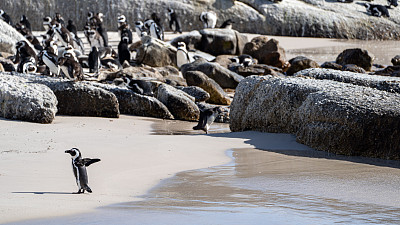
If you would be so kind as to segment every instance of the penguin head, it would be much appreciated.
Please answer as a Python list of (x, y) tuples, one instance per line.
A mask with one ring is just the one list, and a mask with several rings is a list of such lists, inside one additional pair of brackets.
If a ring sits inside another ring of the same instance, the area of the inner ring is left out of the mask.
[(16, 43), (16, 47), (18, 51), (19, 50), (27, 45), (28, 44), (24, 41), (20, 41)]
[(88, 12), (87, 18), (90, 19), (94, 16), (94, 12), (93, 11), (89, 11), (91, 12)]
[(71, 155), (71, 158), (75, 159), (81, 156), (81, 154), (79, 150), (80, 149), (75, 148), (71, 148), (73, 149), (67, 150), (64, 152), (67, 153)]
[(120, 15), (118, 18), (118, 23), (125, 23), (126, 21), (126, 17), (124, 15)]
[(166, 9), (168, 10), (168, 14), (170, 15), (170, 14), (174, 13), (174, 10), (171, 8)]
[(27, 20), (26, 16), (24, 15), (22, 15), (20, 21), (21, 22), (23, 22)]
[(5, 14), (4, 10), (0, 9), (0, 16), (3, 16)]

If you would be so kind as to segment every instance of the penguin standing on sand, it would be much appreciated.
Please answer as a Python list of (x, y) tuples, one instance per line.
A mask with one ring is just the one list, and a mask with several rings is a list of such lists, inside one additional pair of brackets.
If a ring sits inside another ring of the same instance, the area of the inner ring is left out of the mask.
[(88, 178), (87, 171), (86, 167), (94, 163), (101, 161), (101, 160), (96, 158), (92, 159), (88, 158), (82, 158), (81, 152), (77, 148), (73, 148), (69, 150), (64, 151), (66, 152), (64, 153), (68, 153), (71, 155), (72, 161), (72, 166), (77, 185), (78, 185), (78, 190), (77, 194), (83, 193), (86, 191), (90, 193), (92, 193), (92, 191), (88, 185)]
[(186, 46), (185, 42), (178, 42), (178, 46), (176, 55), (177, 59), (177, 64), (178, 68), (182, 68), (180, 67), (184, 64), (190, 63), (192, 61), (190, 57), (186, 48)]
[(0, 12), (0, 18), (2, 19), (7, 23), (12, 26), (12, 21), (9, 15), (4, 12), (5, 11), (1, 9)]
[(212, 108), (203, 110), (200, 112), (199, 124), (192, 128), (195, 130), (202, 130), (206, 132), (207, 135), (208, 133), (208, 131), (211, 125), (214, 121), (218, 115), (220, 112), (221, 114), (221, 108), (220, 107), (216, 107)]

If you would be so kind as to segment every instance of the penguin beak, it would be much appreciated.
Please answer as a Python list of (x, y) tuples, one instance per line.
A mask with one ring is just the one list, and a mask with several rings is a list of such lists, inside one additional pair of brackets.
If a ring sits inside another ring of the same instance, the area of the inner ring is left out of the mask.
[(71, 154), (73, 152), (70, 150), (66, 150), (65, 153), (67, 153)]

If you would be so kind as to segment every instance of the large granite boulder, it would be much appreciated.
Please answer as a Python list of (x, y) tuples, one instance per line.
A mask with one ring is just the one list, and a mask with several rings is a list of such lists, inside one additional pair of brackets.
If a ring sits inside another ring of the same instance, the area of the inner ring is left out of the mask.
[(17, 53), (16, 52), (16, 43), (19, 41), (24, 40), (28, 42), (25, 37), (21, 34), (14, 28), (5, 22), (1, 19), (0, 20), (0, 52), (5, 52), (13, 54)]
[(343, 71), (339, 71), (331, 69), (323, 69), (318, 68), (314, 69), (307, 69), (299, 72), (294, 75), (297, 76), (303, 76), (310, 77), (316, 79), (327, 80), (331, 80), (361, 86), (368, 87), (383, 91), (389, 92), (400, 93), (400, 78), (374, 75), (374, 76), (366, 74), (358, 73)]
[(156, 96), (158, 100), (160, 100), (163, 104), (167, 106), (167, 107), (174, 117), (176, 119), (191, 121), (195, 121), (199, 119), (200, 112), (197, 106), (194, 101), (196, 100), (191, 96), (182, 91), (175, 88), (166, 84), (162, 84), (158, 87)]
[(136, 58), (136, 63), (143, 64), (154, 67), (161, 67), (165, 66), (172, 65), (176, 66), (176, 53), (177, 49), (173, 46), (169, 44), (158, 39), (153, 38), (149, 36), (142, 37), (142, 45), (138, 48)]
[(186, 80), (189, 86), (190, 85), (197, 86), (203, 89), (210, 94), (210, 98), (207, 101), (214, 104), (224, 105), (228, 105), (231, 103), (231, 99), (227, 96), (226, 92), (221, 88), (221, 86), (202, 72), (200, 71), (189, 71), (184, 74)]
[(18, 21), (21, 14), (27, 14), (34, 30), (42, 29), (42, 18), (46, 15), (52, 15), (62, 9), (63, 18), (73, 18), (79, 28), (84, 27), (87, 13), (90, 9), (105, 14), (104, 26), (110, 31), (117, 31), (115, 19), (123, 13), (130, 22), (149, 18), (152, 13), (157, 13), (161, 19), (161, 23), (168, 31), (168, 16), (164, 16), (168, 7), (172, 8), (188, 22), (181, 22), (183, 31), (202, 29), (202, 25), (198, 18), (201, 12), (211, 10), (216, 12), (218, 16), (217, 26), (221, 25), (224, 20), (231, 19), (235, 22), (232, 28), (243, 33), (254, 33), (285, 36), (295, 36), (318, 37), (353, 39), (353, 38), (369, 40), (374, 39), (400, 39), (400, 10), (390, 10), (390, 19), (374, 17), (368, 14), (362, 4), (344, 4), (334, 1), (310, 0), (285, 0), (276, 4), (270, 1), (258, 0), (243, 0), (237, 1), (229, 0), (207, 1), (203, 0), (183, 1), (172, 1), (168, 0), (150, 1), (127, 0), (113, 1), (107, 1), (101, 4), (96, 0), (77, 1), (69, 0), (26, 0), (22, 1), (2, 0), (0, 4), (0, 8), (4, 10), (12, 17), (14, 21)]
[(140, 116), (152, 117), (166, 119), (174, 119), (173, 115), (170, 112), (167, 107), (156, 98), (155, 97), (147, 96), (135, 93), (127, 88), (104, 84), (95, 83), (91, 85), (93, 85), (111, 92), (115, 94), (118, 99), (120, 113), (133, 115)]
[(269, 65), (280, 68), (284, 68), (287, 66), (285, 50), (281, 47), (276, 39), (272, 39), (268, 40), (267, 36), (259, 36), (252, 39), (251, 42), (246, 43), (244, 47), (243, 54), (247, 54), (257, 59), (259, 63)]
[(14, 75), (27, 78), (31, 82), (46, 85), (53, 91), (57, 98), (58, 102), (57, 109), (58, 107), (58, 114), (64, 115), (81, 116), (91, 116), (102, 117), (119, 118), (119, 105), (116, 96), (112, 93), (103, 89), (94, 86), (89, 83), (79, 82), (74, 82), (64, 79), (55, 78), (25, 74), (13, 73)]
[(349, 64), (354, 64), (362, 68), (367, 71), (371, 70), (374, 58), (374, 56), (370, 55), (367, 50), (363, 50), (359, 48), (354, 48), (356, 49), (347, 49), (338, 55), (336, 59), (336, 63), (337, 63), (344, 66), (344, 65)]
[(318, 68), (319, 66), (319, 64), (313, 60), (303, 56), (298, 56), (294, 58), (290, 60), (289, 59), (290, 66), (287, 71), (287, 75), (292, 75), (299, 71), (310, 68)]
[(57, 99), (51, 89), (44, 85), (30, 82), (30, 81), (22, 77), (12, 75), (5, 73), (0, 73), (0, 116), (4, 118), (16, 120), (21, 120), (40, 123), (50, 123), (54, 120), (57, 109)]
[(244, 46), (248, 41), (247, 36), (238, 32), (238, 31), (230, 29), (205, 29), (198, 31), (193, 31), (187, 34), (182, 35), (175, 38), (169, 42), (176, 47), (178, 42), (185, 42), (188, 49), (197, 49), (215, 56), (222, 55), (238, 55), (242, 54)]
[(269, 132), (291, 133), (296, 135), (299, 142), (319, 150), (348, 155), (358, 155), (370, 157), (378, 157), (386, 159), (400, 159), (400, 130), (400, 95), (396, 93), (391, 93), (361, 86), (327, 80), (319, 80), (296, 77), (283, 78), (268, 76), (261, 77), (257, 76), (251, 76), (243, 80), (238, 87), (231, 108), (231, 120), (230, 127), (232, 131), (255, 130)]
[(217, 63), (213, 63), (201, 60), (200, 60), (195, 61), (195, 62), (182, 65), (181, 70), (182, 73), (185, 77), (185, 73), (189, 71), (200, 71), (207, 75), (209, 77), (214, 80), (223, 88), (232, 88), (234, 89), (243, 78), (243, 77), (233, 72), (228, 69), (223, 67)]
[(199, 102), (206, 101), (210, 98), (210, 94), (201, 88), (197, 86), (191, 86), (185, 87), (181, 86), (177, 86), (176, 88), (183, 91), (191, 96), (195, 98), (195, 102)]

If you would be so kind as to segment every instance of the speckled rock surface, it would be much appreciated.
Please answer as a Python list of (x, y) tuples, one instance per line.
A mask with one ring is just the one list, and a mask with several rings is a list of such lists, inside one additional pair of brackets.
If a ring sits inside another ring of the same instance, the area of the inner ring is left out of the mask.
[(400, 159), (400, 95), (367, 87), (327, 80), (306, 79), (299, 77), (283, 78), (268, 76), (251, 76), (243, 80), (238, 86), (231, 108), (230, 116), (231, 120), (230, 127), (232, 131), (255, 130), (266, 132), (292, 133), (296, 135), (299, 142), (319, 150), (348, 155), (357, 155), (390, 159)]
[(396, 77), (381, 76), (358, 73), (328, 69), (314, 68), (316, 69), (309, 69), (301, 71), (295, 74), (295, 76), (306, 76), (311, 77), (317, 79), (321, 79), (332, 80), (345, 83), (348, 83), (360, 86), (370, 87), (379, 90), (390, 92), (400, 93), (400, 78)]
[(16, 53), (16, 49), (15, 45), (18, 41), (23, 40), (27, 41), (28, 42), (20, 33), (11, 26), (5, 22), (1, 19), (0, 20), (0, 52), (5, 52), (14, 54)]
[(191, 121), (195, 121), (199, 119), (200, 112), (199, 109), (195, 103), (195, 99), (191, 96), (182, 91), (175, 88), (166, 84), (162, 84), (158, 87), (156, 96), (158, 100), (160, 100), (163, 104), (167, 106), (167, 107), (174, 117), (176, 119)]
[(41, 123), (51, 123), (53, 120), (57, 111), (57, 99), (51, 89), (44, 85), (29, 82), (29, 80), (18, 76), (14, 76), (7, 73), (0, 73), (0, 116), (8, 119), (19, 120)]
[(11, 73), (17, 76), (24, 77), (33, 83), (43, 84), (49, 87), (53, 91), (57, 98), (58, 102), (57, 109), (58, 107), (58, 114), (64, 115), (81, 116), (92, 116), (116, 118), (119, 118), (119, 105), (116, 96), (112, 93), (103, 89), (94, 86), (88, 83), (77, 82), (73, 82), (63, 79), (54, 78), (43, 76), (39, 76), (27, 74)]

